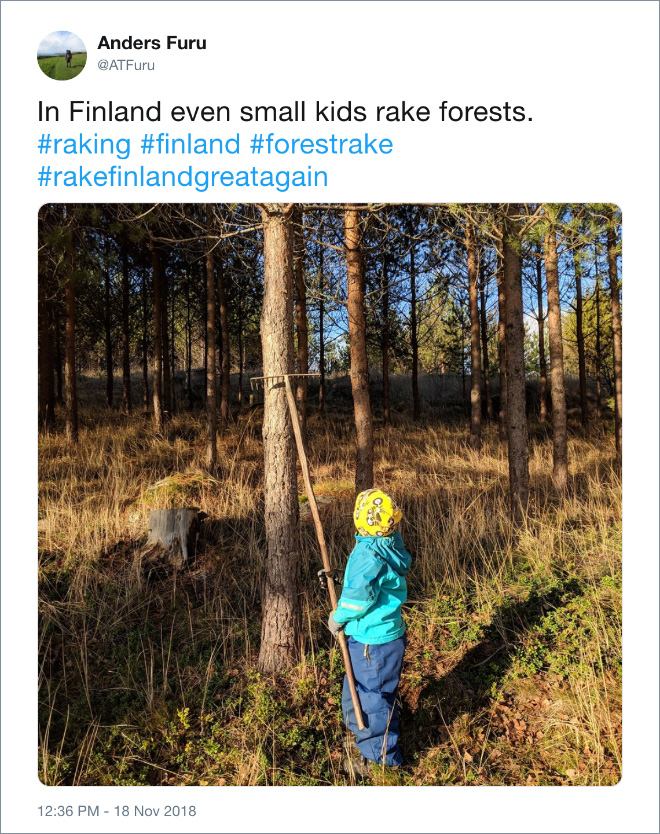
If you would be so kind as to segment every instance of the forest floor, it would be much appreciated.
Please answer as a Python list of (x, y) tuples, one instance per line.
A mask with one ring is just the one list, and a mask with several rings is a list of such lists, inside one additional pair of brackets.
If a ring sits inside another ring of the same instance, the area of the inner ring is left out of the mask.
[[(205, 427), (201, 414), (176, 414), (167, 437), (155, 437), (148, 419), (82, 405), (79, 447), (69, 450), (60, 432), (40, 439), (39, 568), (40, 618), (40, 780), (50, 785), (349, 785), (342, 771), (341, 659), (325, 626), (327, 600), (315, 582), (320, 563), (309, 513), (302, 512), (304, 658), (296, 668), (268, 680), (254, 671), (260, 632), (259, 586), (264, 550), (260, 408), (247, 411), (220, 437), (220, 470), (213, 479), (204, 471)], [(611, 435), (572, 433), (569, 445), (571, 473), (569, 495), (559, 500), (550, 486), (552, 442), (544, 429), (532, 426), (530, 467), (532, 491), (530, 524), (513, 537), (507, 511), (507, 462), (495, 426), (488, 428), (480, 455), (466, 447), (466, 424), (426, 420), (417, 424), (397, 414), (392, 429), (376, 426), (376, 483), (393, 494), (403, 507), (402, 535), (413, 557), (406, 610), (408, 641), (401, 684), (403, 767), (396, 771), (376, 769), (369, 780), (378, 785), (608, 785), (621, 776), (621, 483)], [(335, 566), (342, 567), (352, 546), (353, 430), (349, 412), (310, 417), (311, 466)], [(135, 557), (145, 540), (150, 508), (184, 505), (200, 506), (209, 516), (192, 569), (148, 580), (135, 569)]]

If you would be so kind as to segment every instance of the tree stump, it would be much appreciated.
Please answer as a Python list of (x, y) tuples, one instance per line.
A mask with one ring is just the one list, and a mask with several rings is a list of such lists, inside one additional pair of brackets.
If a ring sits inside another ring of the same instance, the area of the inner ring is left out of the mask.
[(194, 508), (163, 509), (152, 510), (150, 514), (148, 539), (144, 548), (138, 556), (138, 566), (142, 569), (149, 569), (165, 564), (176, 569), (181, 569), (189, 564), (195, 551), (200, 529), (200, 523), (208, 515)]

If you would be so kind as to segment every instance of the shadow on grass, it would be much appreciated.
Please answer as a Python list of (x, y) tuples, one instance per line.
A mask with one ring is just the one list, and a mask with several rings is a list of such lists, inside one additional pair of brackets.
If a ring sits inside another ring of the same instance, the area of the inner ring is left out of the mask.
[(562, 607), (583, 593), (579, 581), (572, 577), (546, 592), (535, 590), (523, 601), (511, 601), (498, 608), (478, 643), (468, 650), (450, 671), (441, 676), (432, 678), (424, 684), (414, 709), (404, 702), (402, 710), (402, 747), (405, 759), (411, 762), (417, 757), (422, 758), (432, 748), (447, 741), (450, 727), (457, 718), (466, 713), (473, 719), (488, 706), (510, 670), (525, 636), (536, 627), (548, 612)]

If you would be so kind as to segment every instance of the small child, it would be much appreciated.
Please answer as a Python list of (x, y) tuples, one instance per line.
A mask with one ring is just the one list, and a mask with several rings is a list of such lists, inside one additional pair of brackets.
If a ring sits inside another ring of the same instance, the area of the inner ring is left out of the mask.
[(371, 762), (397, 767), (403, 762), (399, 746), (399, 713), (397, 691), (405, 646), (405, 624), (401, 615), (401, 607), (407, 598), (406, 574), (410, 568), (411, 559), (396, 528), (403, 514), (391, 497), (376, 489), (368, 489), (357, 496), (354, 513), (354, 522), (357, 529), (356, 544), (347, 562), (342, 593), (336, 610), (329, 615), (328, 626), (335, 637), (343, 628), (348, 638), (349, 650), (365, 725), (365, 730), (358, 731), (347, 679), (344, 679), (342, 706), (345, 723), (355, 736), (360, 756), (349, 756), (344, 768), (360, 775), (367, 775)]

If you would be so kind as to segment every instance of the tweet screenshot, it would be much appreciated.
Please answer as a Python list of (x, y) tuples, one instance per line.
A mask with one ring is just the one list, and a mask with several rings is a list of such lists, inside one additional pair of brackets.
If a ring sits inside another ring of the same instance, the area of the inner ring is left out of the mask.
[(659, 10), (657, 2), (282, 0), (86, 2), (2, 2), (2, 324), (2, 832), (191, 832), (658, 832), (658, 142)]

